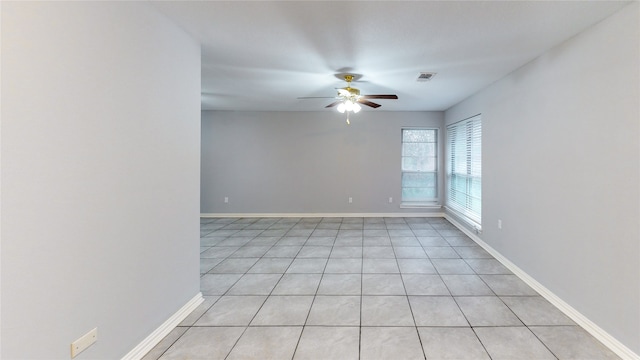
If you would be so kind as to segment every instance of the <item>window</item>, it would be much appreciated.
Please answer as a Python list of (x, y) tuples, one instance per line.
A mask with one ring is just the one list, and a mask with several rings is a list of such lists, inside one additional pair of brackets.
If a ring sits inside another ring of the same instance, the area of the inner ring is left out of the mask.
[(448, 126), (447, 131), (448, 160), (447, 173), (447, 180), (448, 194), (446, 206), (479, 225), (481, 224), (481, 117), (478, 115)]
[(412, 205), (426, 205), (438, 201), (437, 183), (437, 129), (402, 129), (402, 203)]

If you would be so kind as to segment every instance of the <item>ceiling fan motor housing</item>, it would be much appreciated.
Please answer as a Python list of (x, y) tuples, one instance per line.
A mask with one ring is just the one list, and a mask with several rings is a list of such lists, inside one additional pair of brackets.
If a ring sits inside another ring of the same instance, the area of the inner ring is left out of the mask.
[[(349, 86), (348, 86), (344, 88), (341, 88), (341, 90), (346, 90), (351, 95), (348, 97), (356, 97), (360, 96), (360, 90), (356, 88), (353, 88)], [(341, 94), (340, 90), (337, 95), (343, 95), (343, 93)]]

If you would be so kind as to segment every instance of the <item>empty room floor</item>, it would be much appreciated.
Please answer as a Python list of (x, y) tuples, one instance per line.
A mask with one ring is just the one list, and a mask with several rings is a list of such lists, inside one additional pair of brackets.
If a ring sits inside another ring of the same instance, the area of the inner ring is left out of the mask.
[(538, 294), (463, 233), (443, 218), (235, 218), (201, 219), (201, 289), (206, 301), (165, 338), (144, 359), (478, 359), (618, 359), (618, 357)]

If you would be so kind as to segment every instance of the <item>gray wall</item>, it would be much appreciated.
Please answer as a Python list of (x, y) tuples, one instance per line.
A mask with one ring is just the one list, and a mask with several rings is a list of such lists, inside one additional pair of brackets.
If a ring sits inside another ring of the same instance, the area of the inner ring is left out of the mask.
[(200, 52), (198, 44), (145, 3), (75, 2), (2, 2), (2, 109), (1, 158), (2, 174), (1, 263), (2, 359), (69, 359), (71, 342), (98, 326), (98, 341), (76, 359), (120, 359), (199, 292), (198, 231), (200, 84)]
[[(640, 354), (640, 236), (638, 222), (640, 218), (639, 93), (639, 10), (636, 2), (618, 13), (557, 47), (498, 82), (447, 111), (446, 122), (451, 123), (482, 112), (483, 126), (483, 240), (566, 302), (635, 352)], [(502, 231), (497, 228), (497, 220), (502, 219)]]
[[(402, 112), (364, 111), (351, 117), (351, 125), (346, 124), (344, 115), (334, 111), (310, 112), (250, 112), (202, 111), (202, 142), (201, 213), (387, 213), (440, 211), (440, 209), (400, 209), (400, 184), (401, 128), (406, 127), (421, 127), (442, 128), (443, 112)], [(224, 203), (224, 197), (229, 197), (229, 203)], [(348, 203), (348, 197), (353, 197), (353, 203)], [(393, 204), (388, 202), (389, 197), (393, 197)]]

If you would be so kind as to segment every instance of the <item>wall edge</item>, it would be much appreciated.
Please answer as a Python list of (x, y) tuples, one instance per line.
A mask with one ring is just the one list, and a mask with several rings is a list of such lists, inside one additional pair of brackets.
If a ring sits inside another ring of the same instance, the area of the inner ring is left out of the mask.
[(190, 300), (141, 342), (122, 358), (122, 360), (138, 360), (142, 358), (150, 351), (177, 326), (205, 300), (201, 292), (200, 292)]

